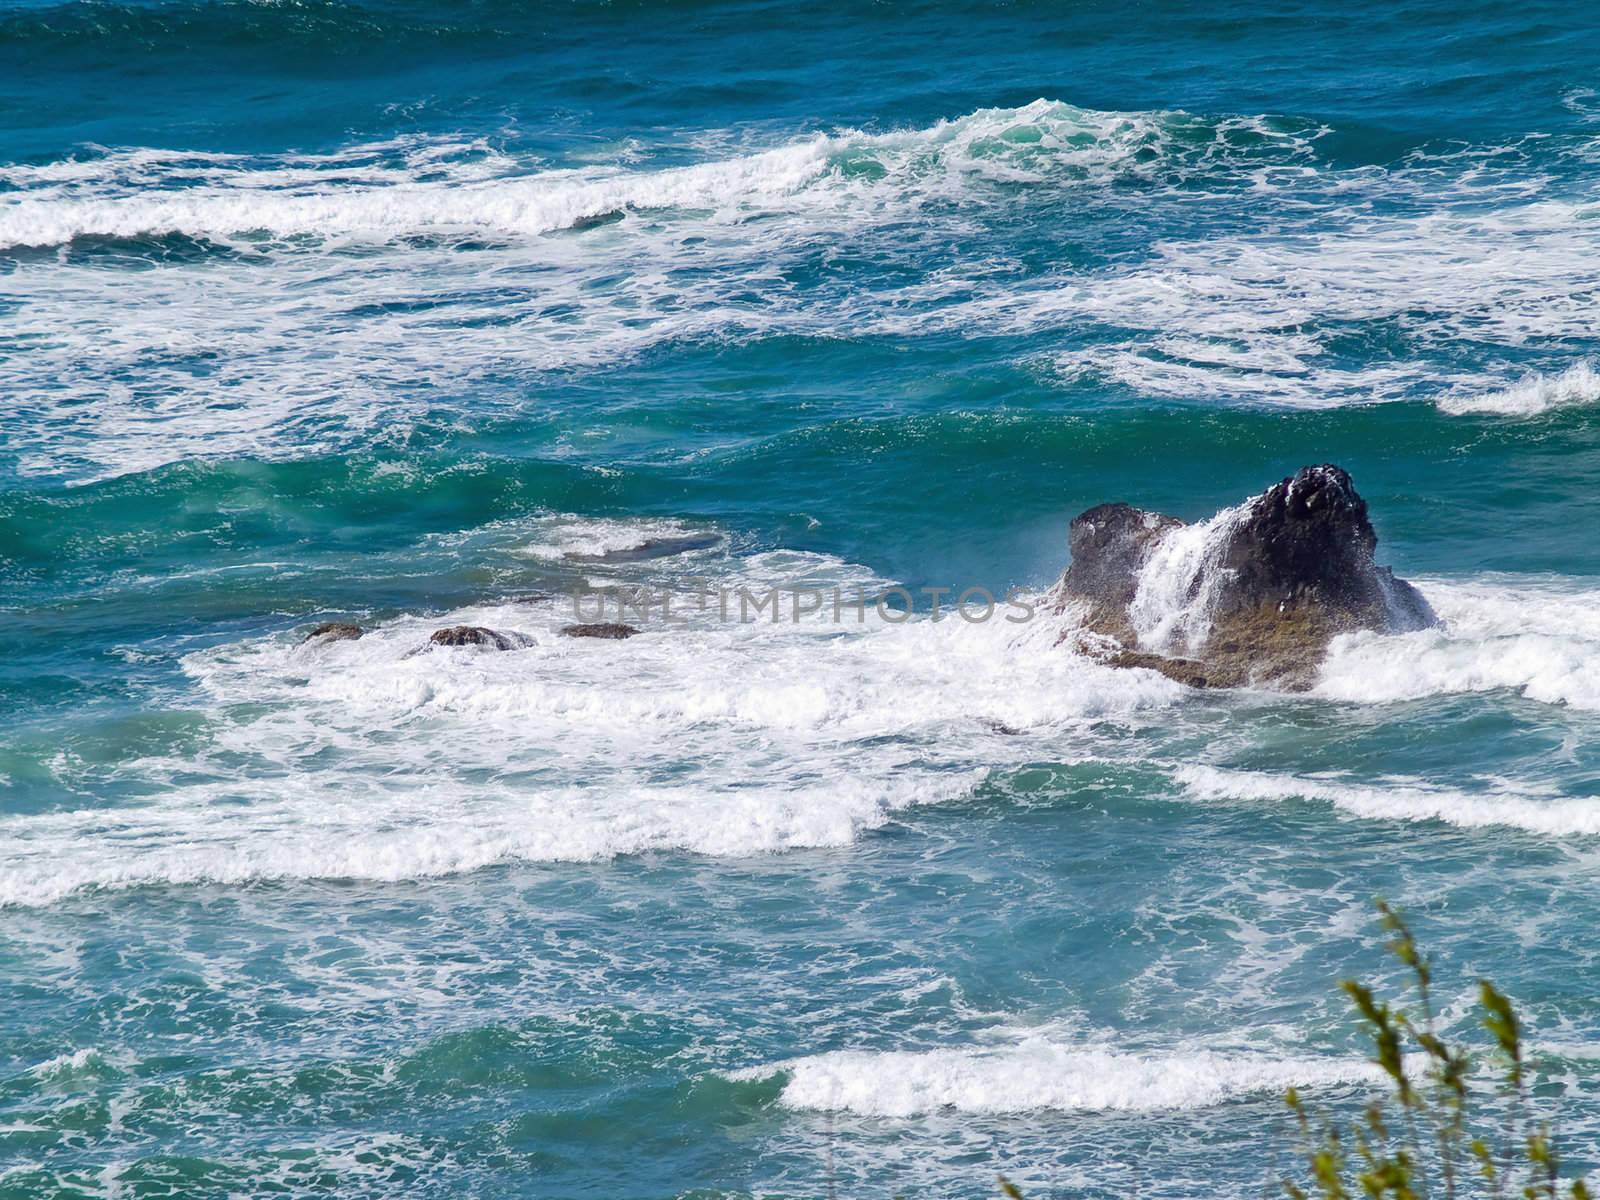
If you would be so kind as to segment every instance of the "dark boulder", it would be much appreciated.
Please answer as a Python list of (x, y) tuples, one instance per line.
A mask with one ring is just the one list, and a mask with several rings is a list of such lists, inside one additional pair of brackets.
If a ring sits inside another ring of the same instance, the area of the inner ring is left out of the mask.
[(325, 622), (312, 629), (302, 640), (301, 645), (314, 641), (325, 642), (360, 639), (366, 632), (360, 625), (344, 622)]
[(621, 623), (583, 623), (564, 626), (559, 631), (562, 636), (577, 638), (590, 638), (610, 640), (619, 640), (628, 638), (637, 634), (641, 631), (633, 626)]
[(1198, 527), (1119, 504), (1097, 506), (1074, 520), (1068, 536), (1073, 559), (1058, 588), (1060, 607), (1081, 615), (1084, 647), (1115, 666), (1152, 668), (1192, 686), (1267, 685), (1295, 690), (1310, 687), (1333, 636), (1353, 631), (1406, 632), (1438, 623), (1422, 594), (1373, 561), (1377, 540), (1365, 503), (1342, 468), (1324, 465), (1306, 468)]
[(456, 626), (437, 630), (430, 636), (429, 645), (443, 647), (482, 647), (498, 651), (505, 651), (519, 648), (526, 644), (521, 637), (482, 627), (468, 626)]
[(1241, 508), (1239, 519), (1230, 524), (1215, 566), (1230, 576), (1226, 587), (1219, 591), (1217, 618), (1229, 612), (1269, 607), (1283, 612), (1313, 607), (1338, 624), (1351, 628), (1397, 631), (1425, 627), (1437, 621), (1431, 609), (1413, 586), (1395, 579), (1391, 570), (1375, 566), (1376, 537), (1365, 500), (1358, 494), (1348, 473), (1334, 465), (1304, 467)]

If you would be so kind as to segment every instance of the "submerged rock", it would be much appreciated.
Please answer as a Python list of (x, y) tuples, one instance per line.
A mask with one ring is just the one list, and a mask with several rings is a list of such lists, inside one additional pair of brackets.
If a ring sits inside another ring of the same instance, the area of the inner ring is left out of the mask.
[(703, 534), (649, 538), (635, 546), (610, 550), (596, 554), (569, 553), (565, 556), (569, 561), (581, 563), (627, 563), (652, 560), (714, 547), (722, 541), (721, 535)]
[(325, 622), (312, 629), (302, 640), (301, 645), (315, 641), (324, 641), (356, 640), (364, 636), (365, 631), (360, 625), (344, 622)]
[(1311, 686), (1333, 636), (1354, 631), (1405, 632), (1437, 624), (1437, 618), (1419, 591), (1373, 561), (1377, 540), (1365, 503), (1342, 468), (1326, 465), (1304, 468), (1250, 500), (1197, 526), (1121, 504), (1100, 505), (1075, 518), (1068, 533), (1072, 560), (1057, 590), (1061, 606), (1081, 615), (1084, 648), (1114, 666), (1151, 668), (1194, 687), (1227, 687), (1251, 684), (1299, 690)]
[(468, 626), (463, 625), (436, 630), (428, 639), (431, 646), (450, 647), (479, 646), (498, 651), (504, 651), (519, 648), (526, 643), (521, 637), (482, 627)]
[(564, 626), (559, 631), (562, 636), (577, 638), (590, 638), (614, 640), (626, 639), (637, 634), (641, 631), (633, 626), (621, 623), (583, 623)]

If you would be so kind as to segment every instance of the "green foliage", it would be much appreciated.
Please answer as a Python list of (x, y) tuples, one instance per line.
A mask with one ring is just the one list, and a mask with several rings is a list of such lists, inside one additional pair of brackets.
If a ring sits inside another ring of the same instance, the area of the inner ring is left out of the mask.
[(1401, 915), (1380, 899), (1376, 904), (1389, 951), (1410, 971), (1417, 997), (1414, 1011), (1377, 998), (1371, 988), (1351, 979), (1341, 985), (1374, 1039), (1375, 1061), (1391, 1086), (1390, 1098), (1370, 1104), (1361, 1122), (1344, 1134), (1326, 1118), (1314, 1116), (1294, 1089), (1285, 1098), (1299, 1130), (1300, 1177), (1283, 1180), (1283, 1190), (1293, 1200), (1456, 1200), (1457, 1195), (1489, 1195), (1498, 1200), (1519, 1196), (1526, 1200), (1590, 1200), (1590, 1189), (1581, 1178), (1563, 1187), (1556, 1144), (1547, 1124), (1534, 1124), (1529, 1114), (1522, 1028), (1511, 1001), (1486, 980), (1478, 986), (1484, 1026), (1491, 1035), (1502, 1066), (1502, 1086), (1490, 1094), (1486, 1107), (1504, 1115), (1499, 1128), (1468, 1131), (1471, 1123), (1494, 1125), (1493, 1116), (1473, 1110), (1479, 1096), (1467, 1087), (1471, 1062), (1466, 1048), (1449, 1045), (1436, 1031), (1431, 992), (1432, 972)]

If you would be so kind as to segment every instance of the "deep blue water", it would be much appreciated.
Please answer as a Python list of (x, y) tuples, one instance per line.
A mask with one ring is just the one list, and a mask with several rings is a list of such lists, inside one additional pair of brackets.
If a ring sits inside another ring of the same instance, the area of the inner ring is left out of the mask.
[[(1542, 1101), (1558, 1105), (1573, 1170), (1600, 1167), (1600, 883), (1600, 17), (1582, 4), (1017, 4), (11, 3), (0, 5), (0, 1196), (991, 1196), (1002, 1171), (1033, 1195), (1232, 1197), (1269, 1189), (1286, 1156), (1285, 1087), (1351, 1113), (1371, 1094), (1363, 1041), (1336, 983), (1352, 973), (1394, 983), (1370, 916), (1374, 894), (1403, 904), (1435, 956), (1446, 1028), (1475, 1039), (1474, 980), (1491, 975), (1524, 1007)], [(1383, 560), (1423, 588), (1445, 629), (1339, 642), (1310, 695), (1198, 692), (1071, 654), (1052, 623), (913, 619), (644, 622), (629, 642), (561, 639), (578, 583), (693, 589), (1046, 589), (1065, 566), (1067, 520), (1106, 499), (1201, 519), (1314, 462), (1342, 463), (1370, 504)], [(519, 635), (514, 652), (423, 648), (432, 629), (465, 622)], [(689, 533), (713, 543), (671, 558), (595, 563), (592, 556)], [(360, 640), (300, 645), (325, 620), (359, 621)]]

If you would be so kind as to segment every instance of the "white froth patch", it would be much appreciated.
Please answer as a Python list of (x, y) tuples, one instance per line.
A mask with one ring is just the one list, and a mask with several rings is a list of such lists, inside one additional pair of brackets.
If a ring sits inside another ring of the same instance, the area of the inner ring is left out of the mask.
[(1441, 398), (1437, 403), (1440, 410), (1453, 415), (1489, 414), (1516, 417), (1538, 416), (1552, 410), (1600, 403), (1600, 375), (1588, 361), (1577, 363), (1557, 375), (1530, 373), (1509, 387), (1485, 392), (1458, 390)]
[(96, 1078), (117, 1071), (117, 1065), (106, 1055), (96, 1048), (87, 1047), (53, 1057), (32, 1067), (27, 1073), (36, 1079), (59, 1084), (67, 1084)]
[(1329, 699), (1367, 703), (1399, 701), (1449, 693), (1509, 690), (1535, 701), (1600, 711), (1600, 589), (1550, 581), (1491, 578), (1472, 581), (1422, 580), (1417, 583), (1444, 623), (1443, 627), (1399, 635), (1360, 633), (1334, 639), (1314, 693)]
[(734, 1078), (759, 1079), (781, 1074), (789, 1077), (779, 1101), (788, 1108), (848, 1112), (869, 1116), (905, 1118), (946, 1110), (982, 1115), (1037, 1111), (1134, 1112), (1202, 1108), (1245, 1097), (1279, 1095), (1289, 1088), (1366, 1084), (1381, 1079), (1376, 1067), (1360, 1059), (1222, 1053), (1201, 1049), (1142, 1055), (1073, 1047), (1035, 1038), (1007, 1048), (944, 1049), (920, 1052), (832, 1052), (735, 1073)]
[(1141, 569), (1133, 602), (1129, 606), (1129, 617), (1142, 646), (1169, 653), (1190, 654), (1200, 651), (1207, 639), (1219, 590), (1228, 580), (1217, 562), (1234, 527), (1250, 514), (1254, 500), (1248, 500), (1205, 521), (1174, 528), (1161, 537)]
[(400, 182), (377, 186), (350, 186), (363, 182), (316, 172), (308, 183), (281, 179), (282, 168), (274, 168), (266, 186), (236, 179), (221, 187), (177, 189), (80, 201), (22, 196), (0, 211), (0, 246), (51, 246), (89, 235), (124, 238), (172, 234), (226, 241), (251, 238), (385, 241), (406, 234), (485, 232), (529, 236), (567, 228), (586, 220), (632, 209), (722, 209), (731, 198), (749, 203), (783, 198), (819, 176), (828, 166), (830, 139), (817, 139), (743, 158), (656, 171), (562, 170), (483, 181)]
[[(1536, 341), (1591, 341), (1591, 268), (1600, 244), (1591, 203), (1529, 199), (1522, 180), (1508, 178), (1498, 188), (1467, 176), (1459, 181), (1427, 170), (1307, 174), (1301, 211), (1283, 211), (1271, 233), (1169, 241), (1157, 244), (1152, 260), (1122, 271), (1043, 280), (945, 308), (936, 317), (941, 328), (1000, 328), (1023, 334), (1087, 321), (1138, 334), (1049, 357), (1049, 365), (1065, 379), (1099, 376), (1147, 395), (1327, 408), (1407, 399), (1445, 386), (1462, 396), (1482, 381), (1434, 354), (1340, 365), (1333, 350), (1352, 324), (1374, 322), (1416, 323), (1418, 296), (1427, 300), (1420, 327), (1436, 345), (1490, 343), (1520, 347)], [(1429, 207), (1420, 215), (1374, 216), (1375, 200)], [(1581, 388), (1577, 377), (1545, 389), (1547, 395)]]
[(101, 200), (131, 191), (201, 185), (215, 190), (274, 191), (320, 183), (399, 184), (411, 182), (423, 171), (458, 183), (493, 177), (514, 169), (517, 163), (483, 138), (457, 139), (409, 135), (385, 141), (355, 144), (327, 154), (287, 154), (273, 158), (271, 168), (261, 169), (251, 156), (236, 153), (140, 147), (110, 149), (43, 164), (0, 164), (0, 182), (32, 199)]
[(633, 549), (655, 539), (676, 538), (709, 532), (702, 526), (692, 526), (671, 518), (645, 519), (588, 518), (571, 514), (557, 514), (531, 522), (524, 539), (516, 548), (516, 552), (527, 557), (555, 561), (576, 557), (589, 557)]
[(45, 905), (86, 888), (121, 888), (158, 884), (240, 884), (293, 878), (393, 882), (448, 875), (513, 861), (588, 862), (656, 850), (734, 857), (848, 844), (904, 806), (953, 799), (978, 786), (984, 774), (977, 770), (955, 775), (861, 782), (842, 778), (820, 787), (639, 787), (625, 791), (452, 787), (442, 795), (425, 787), (410, 793), (328, 777), (181, 788), (163, 803), (108, 812), (79, 812), (0, 831), (0, 856), (8, 865), (0, 880), (0, 905)]
[(1138, 171), (1145, 152), (1166, 143), (1175, 114), (1097, 112), (1039, 99), (1018, 109), (987, 109), (923, 129), (876, 133), (852, 130), (806, 138), (769, 149), (685, 166), (639, 170), (607, 165), (530, 172), (502, 156), (462, 151), (487, 149), (471, 143), (445, 145), (439, 153), (418, 161), (419, 146), (393, 164), (395, 146), (360, 147), (327, 157), (299, 156), (252, 167), (241, 157), (131, 150), (96, 160), (0, 169), (0, 179), (23, 190), (0, 206), (0, 247), (58, 245), (88, 235), (126, 238), (170, 234), (225, 240), (385, 240), (404, 235), (475, 232), (527, 237), (619, 213), (682, 209), (736, 219), (763, 208), (812, 207), (821, 200), (831, 204), (856, 193), (845, 168), (863, 160), (905, 183), (915, 179), (939, 192), (938, 175), (1005, 182), (1043, 182), (1064, 167)]
[(1197, 765), (1180, 768), (1173, 775), (1193, 799), (1271, 802), (1305, 799), (1327, 802), (1340, 811), (1365, 819), (1412, 822), (1437, 821), (1464, 828), (1508, 827), (1548, 836), (1600, 835), (1600, 798), (1561, 798), (1493, 785), (1476, 792), (1440, 787), (1421, 779), (1401, 777), (1365, 784), (1325, 775), (1309, 777), (1229, 770)]
[[(154, 799), (116, 807), (0, 817), (0, 904), (39, 905), (87, 888), (307, 878), (400, 881), (512, 862), (593, 861), (656, 850), (741, 857), (850, 843), (912, 805), (946, 802), (972, 792), (990, 766), (1021, 763), (1038, 754), (1038, 742), (1009, 732), (1074, 732), (1103, 717), (1129, 722), (1182, 696), (1182, 687), (1153, 675), (1112, 670), (1053, 647), (1054, 625), (883, 619), (871, 608), (836, 625), (827, 611), (743, 623), (689, 610), (683, 624), (644, 621), (645, 632), (623, 643), (560, 637), (559, 628), (575, 619), (570, 598), (395, 620), (356, 640), (298, 645), (291, 635), (227, 645), (184, 659), (213, 721), (210, 743), (191, 758), (142, 760), (118, 769), (120, 782), (147, 787)], [(726, 579), (740, 583), (867, 581), (871, 573), (819, 554), (773, 552), (723, 562)], [(523, 649), (425, 648), (434, 628), (477, 624), (523, 636)]]
[[(1252, 120), (1205, 122), (1178, 113), (1099, 113), (1041, 100), (1016, 109), (987, 109), (920, 129), (875, 133), (851, 130), (759, 148), (722, 138), (705, 162), (666, 168), (624, 160), (559, 169), (457, 139), (353, 147), (336, 155), (250, 157), (133, 149), (63, 163), (3, 168), (16, 192), (0, 198), (0, 245), (57, 245), (87, 236), (146, 237), (170, 233), (225, 244), (240, 255), (117, 274), (118, 288), (106, 288), (106, 260), (71, 255), (21, 261), (11, 277), (21, 307), (7, 314), (7, 333), (30, 351), (0, 364), (0, 388), (36, 420), (13, 443), (21, 470), (86, 482), (189, 458), (310, 456), (395, 438), (458, 398), (474, 378), (612, 363), (657, 345), (785, 335), (862, 336), (897, 332), (904, 315), (942, 306), (945, 291), (994, 290), (965, 271), (937, 273), (926, 296), (829, 286), (797, 291), (773, 282), (841, 239), (864, 242), (889, 259), (922, 258), (929, 228), (972, 232), (986, 208), (1025, 186), (1071, 187), (1167, 173), (1215, 157), (1301, 152), (1300, 140)], [(493, 419), (496, 403), (525, 412), (522, 391), (515, 400), (474, 391), (469, 419)]]

